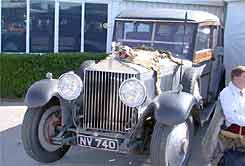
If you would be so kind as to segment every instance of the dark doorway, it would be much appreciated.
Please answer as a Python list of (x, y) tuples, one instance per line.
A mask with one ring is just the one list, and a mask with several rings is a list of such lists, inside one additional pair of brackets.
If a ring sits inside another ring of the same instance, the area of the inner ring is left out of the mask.
[(107, 31), (108, 5), (106, 4), (100, 4), (86, 3), (85, 6), (85, 15), (84, 34), (84, 51), (89, 52), (106, 52), (107, 35)]

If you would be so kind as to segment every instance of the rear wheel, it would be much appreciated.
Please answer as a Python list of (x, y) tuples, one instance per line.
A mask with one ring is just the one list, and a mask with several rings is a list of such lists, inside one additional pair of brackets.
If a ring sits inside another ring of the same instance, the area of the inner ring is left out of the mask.
[(27, 154), (35, 160), (44, 163), (48, 163), (56, 161), (62, 158), (69, 149), (70, 147), (69, 145), (65, 145), (61, 146), (52, 144), (52, 138), (58, 134), (57, 127), (61, 126), (61, 114), (60, 107), (58, 106), (52, 106), (46, 109), (29, 108), (25, 114), (22, 126), (22, 139), (24, 147), (25, 150)]
[(184, 166), (188, 164), (189, 156), (190, 158), (191, 149), (190, 142), (192, 142), (193, 136), (193, 123), (192, 118), (189, 118), (186, 122), (179, 124), (175, 126), (168, 126), (161, 124), (157, 122), (154, 128), (151, 141), (151, 156), (152, 166)]

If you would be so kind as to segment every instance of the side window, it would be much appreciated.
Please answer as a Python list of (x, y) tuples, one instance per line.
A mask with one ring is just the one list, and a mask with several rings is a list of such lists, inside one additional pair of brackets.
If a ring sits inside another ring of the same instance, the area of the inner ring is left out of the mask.
[(212, 47), (214, 48), (219, 45), (219, 31), (217, 27), (215, 28), (214, 26), (212, 29), (213, 34), (212, 32), (213, 36), (212, 34), (213, 38)]
[(211, 48), (213, 46), (210, 46), (211, 33), (211, 29), (210, 26), (206, 26), (208, 27), (199, 27), (198, 30), (196, 40), (196, 45), (195, 50), (198, 51)]
[(137, 28), (137, 32), (144, 32), (148, 33), (151, 32), (151, 27), (150, 26), (152, 25), (142, 23), (140, 24), (138, 24)]
[(124, 36), (128, 35), (127, 34), (127, 33), (134, 32), (134, 23), (125, 23), (125, 28), (124, 26), (125, 30), (125, 35)]
[(224, 28), (220, 26), (217, 31), (219, 32), (217, 32), (218, 34), (218, 38), (217, 45), (223, 47), (224, 45)]
[(145, 40), (149, 41), (151, 40), (152, 28), (152, 24), (146, 23), (125, 23), (124, 39), (139, 40)]

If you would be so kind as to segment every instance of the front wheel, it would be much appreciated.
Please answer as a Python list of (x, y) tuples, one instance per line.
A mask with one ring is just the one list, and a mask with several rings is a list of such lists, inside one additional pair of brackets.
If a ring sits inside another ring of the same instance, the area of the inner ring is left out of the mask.
[(191, 150), (191, 144), (193, 136), (193, 125), (192, 118), (189, 118), (186, 122), (179, 124), (175, 126), (168, 126), (161, 124), (157, 122), (155, 125), (151, 141), (151, 156), (152, 166), (183, 166), (187, 165), (190, 156)]
[(65, 145), (61, 146), (52, 144), (52, 137), (56, 136), (58, 132), (57, 127), (61, 125), (61, 111), (59, 106), (52, 106), (48, 108), (43, 108), (37, 109), (33, 108), (29, 108), (25, 114), (22, 126), (22, 140), (26, 153), (33, 159), (42, 163), (48, 163), (56, 161), (62, 158), (69, 149), (70, 147), (69, 145)]

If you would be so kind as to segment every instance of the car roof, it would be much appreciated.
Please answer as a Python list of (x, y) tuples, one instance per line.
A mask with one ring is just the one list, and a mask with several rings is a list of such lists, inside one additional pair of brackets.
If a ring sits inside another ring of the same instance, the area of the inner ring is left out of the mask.
[(220, 22), (219, 18), (215, 15), (207, 12), (201, 11), (190, 10), (176, 9), (132, 9), (128, 9), (123, 11), (117, 16), (117, 19), (137, 19), (156, 20), (156, 21), (165, 20), (184, 21), (185, 19), (186, 11), (187, 13), (187, 18), (188, 22), (202, 23), (205, 22), (215, 22), (215, 24), (219, 26)]

